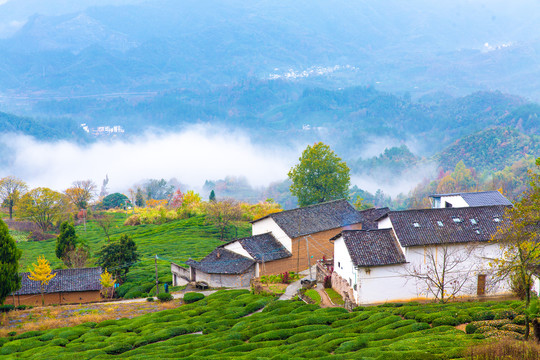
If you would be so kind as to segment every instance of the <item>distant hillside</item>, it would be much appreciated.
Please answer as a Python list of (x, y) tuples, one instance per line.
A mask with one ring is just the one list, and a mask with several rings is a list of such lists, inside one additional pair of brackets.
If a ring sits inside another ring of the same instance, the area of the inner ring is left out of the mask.
[(261, 0), (249, 2), (233, 0), (140, 1), (139, 5), (116, 1), (117, 6), (72, 5), (63, 0), (49, 0), (47, 6), (28, 0), (24, 2), (10, 1), (0, 4), (0, 30), (7, 34), (12, 24), (24, 24), (13, 34), (0, 42), (0, 92), (15, 91), (28, 97), (29, 101), (48, 96), (69, 96), (156, 91), (184, 88), (198, 90), (233, 84), (248, 78), (312, 79), (323, 86), (343, 87), (360, 84), (377, 84), (386, 91), (423, 95), (434, 91), (447, 90), (460, 95), (480, 90), (496, 89), (540, 100), (539, 71), (536, 55), (540, 49), (537, 27), (540, 4), (530, 0), (513, 3), (511, 9), (503, 2), (474, 2), (462, 0), (450, 2), (408, 1), (391, 0), (382, 2), (303, 0), (274, 2)]
[(27, 117), (22, 117), (11, 114), (0, 112), (0, 133), (4, 134), (9, 133), (17, 133), (32, 136), (38, 139), (55, 140), (63, 139), (80, 140), (87, 139), (84, 133), (80, 128), (78, 124), (73, 120), (69, 119), (39, 120)]
[(478, 171), (499, 171), (528, 155), (535, 157), (540, 157), (540, 136), (534, 135), (526, 135), (514, 129), (508, 128), (493, 128), (470, 135), (456, 141), (440, 153), (435, 156), (435, 159), (439, 161), (440, 166), (445, 170), (452, 170), (457, 162), (461, 160), (469, 167), (475, 168)]

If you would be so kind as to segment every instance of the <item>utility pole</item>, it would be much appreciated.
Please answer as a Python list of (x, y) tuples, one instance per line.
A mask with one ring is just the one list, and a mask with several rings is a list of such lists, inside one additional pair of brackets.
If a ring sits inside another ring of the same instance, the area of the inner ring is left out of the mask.
[(159, 287), (158, 274), (157, 261), (158, 257), (156, 253), (155, 258), (155, 268), (156, 286), (156, 296), (159, 295)]
[(312, 280), (312, 274), (310, 258), (309, 251), (309, 242), (308, 240), (309, 236), (307, 236), (305, 237), (306, 243), (307, 254), (308, 260), (309, 272), (310, 276), (310, 280)]

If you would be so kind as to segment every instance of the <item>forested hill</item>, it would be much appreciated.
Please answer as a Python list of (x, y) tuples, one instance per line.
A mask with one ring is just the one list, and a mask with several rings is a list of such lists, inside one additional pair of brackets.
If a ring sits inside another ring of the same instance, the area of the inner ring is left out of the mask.
[(520, 132), (512, 128), (493, 128), (470, 135), (458, 140), (453, 144), (435, 156), (434, 158), (441, 167), (445, 170), (452, 170), (457, 162), (462, 159), (467, 166), (474, 168), (478, 171), (498, 171), (529, 155), (535, 157), (540, 157), (540, 136), (532, 134), (528, 135)]
[(48, 140), (53, 140), (70, 139), (80, 141), (86, 141), (87, 138), (80, 127), (74, 119), (44, 119), (38, 120), (33, 118), (17, 116), (9, 113), (0, 112), (0, 134), (7, 134), (11, 133), (28, 135), (37, 139)]

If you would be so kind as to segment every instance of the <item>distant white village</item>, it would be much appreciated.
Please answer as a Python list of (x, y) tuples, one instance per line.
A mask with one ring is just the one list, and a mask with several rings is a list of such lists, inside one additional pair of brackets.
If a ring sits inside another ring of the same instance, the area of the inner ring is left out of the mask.
[(120, 135), (125, 133), (125, 131), (123, 127), (119, 125), (109, 126), (99, 126), (95, 128), (91, 128), (85, 123), (80, 124), (80, 126), (85, 132), (92, 135), (97, 137), (100, 136), (113, 136)]

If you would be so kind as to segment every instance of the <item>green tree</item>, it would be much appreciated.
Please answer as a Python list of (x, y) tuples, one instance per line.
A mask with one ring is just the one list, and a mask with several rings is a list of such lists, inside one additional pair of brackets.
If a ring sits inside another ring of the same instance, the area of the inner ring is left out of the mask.
[(143, 207), (145, 206), (145, 202), (144, 195), (141, 189), (139, 188), (138, 187), (136, 192), (135, 199), (135, 205), (139, 207)]
[[(513, 288), (522, 290), (526, 309), (530, 305), (533, 277), (537, 275), (540, 265), (540, 173), (531, 173), (531, 180), (529, 189), (522, 198), (514, 207), (507, 210), (503, 221), (497, 232), (493, 237), (493, 241), (497, 241), (501, 245), (502, 251), (502, 256), (492, 262), (496, 267), (496, 277), (500, 280), (509, 280), (513, 282)], [(526, 313), (526, 329), (525, 338), (528, 338), (530, 331), (528, 313)], [(536, 166), (540, 169), (540, 157), (536, 161)]]
[(67, 256), (70, 252), (74, 251), (77, 245), (77, 237), (74, 226), (70, 223), (66, 221), (61, 224), (60, 229), (60, 233), (58, 237), (56, 242), (55, 253), (57, 258), (62, 260), (67, 267), (72, 267), (71, 258)]
[(228, 227), (235, 221), (239, 221), (242, 217), (242, 210), (239, 203), (234, 200), (230, 199), (226, 199), (221, 201), (216, 201), (210, 202), (206, 204), (206, 219), (217, 227), (219, 231), (220, 235), (220, 240), (224, 240)]
[(216, 196), (214, 190), (211, 190), (209, 197), (209, 201), (212, 202), (216, 201)]
[(0, 179), (0, 198), (8, 209), (9, 211), (9, 218), (11, 221), (13, 213), (13, 209), (20, 196), (27, 192), (27, 186), (25, 182), (13, 176), (8, 176)]
[(5, 299), (9, 294), (18, 290), (21, 284), (21, 280), (18, 271), (18, 262), (21, 256), (21, 250), (17, 249), (15, 241), (9, 233), (7, 225), (0, 219), (0, 304), (4, 303)]
[(126, 203), (129, 203), (129, 199), (126, 195), (119, 193), (112, 193), (114, 194), (107, 195), (102, 201), (102, 205), (103, 209), (120, 208), (124, 207)]
[(97, 264), (114, 275), (115, 279), (120, 283), (124, 282), (129, 269), (139, 258), (136, 245), (132, 238), (126, 234), (123, 234), (120, 238), (102, 247), (100, 251), (97, 253), (98, 259)]
[(350, 182), (350, 170), (346, 163), (331, 150), (329, 146), (320, 142), (306, 148), (299, 159), (300, 163), (295, 166), (289, 171), (288, 176), (292, 183), (290, 187), (291, 193), (298, 198), (298, 202), (300, 206), (305, 206), (342, 198), (348, 198)]
[(39, 187), (30, 191), (23, 196), (18, 203), (17, 208), (21, 216), (29, 218), (39, 226), (42, 231), (46, 231), (57, 221), (63, 218), (65, 218), (71, 209), (71, 205), (68, 198), (63, 194), (59, 193), (48, 188)]

